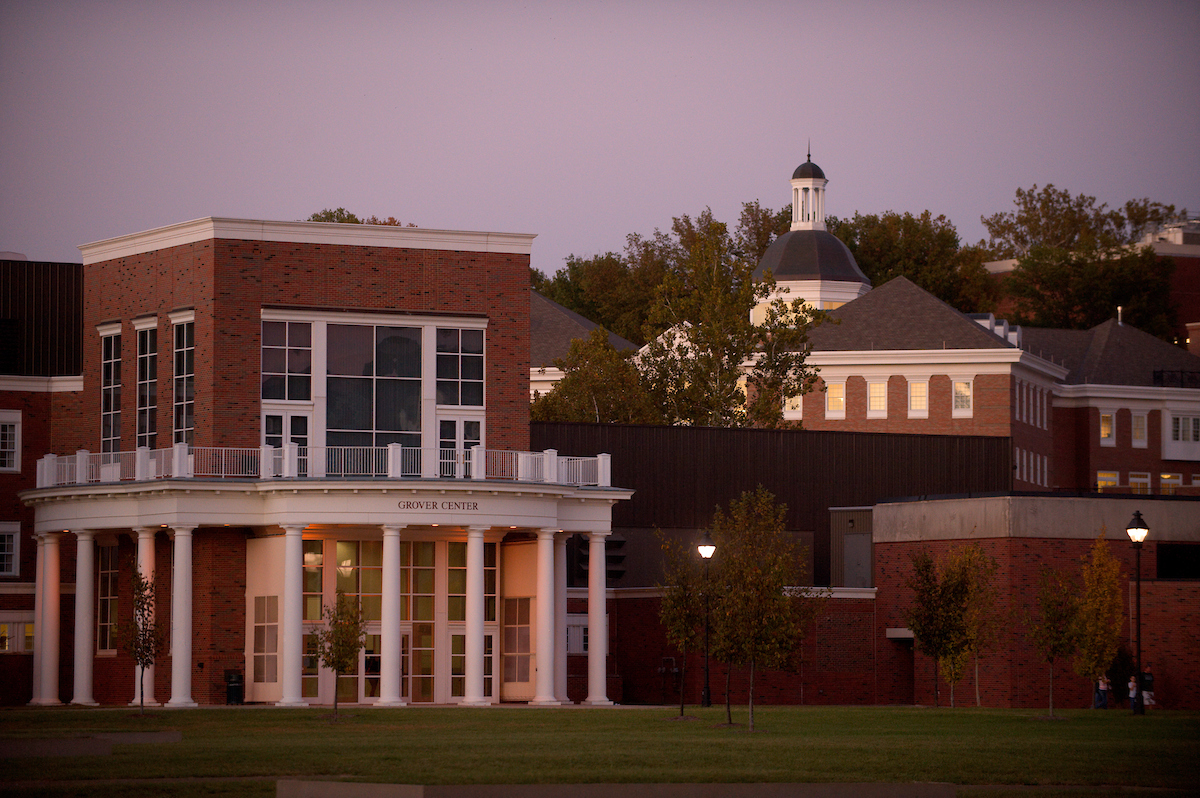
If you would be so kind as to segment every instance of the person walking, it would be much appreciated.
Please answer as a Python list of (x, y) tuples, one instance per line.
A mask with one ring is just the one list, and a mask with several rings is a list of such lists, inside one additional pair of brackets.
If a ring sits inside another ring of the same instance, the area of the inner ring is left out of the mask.
[(1106, 675), (1101, 674), (1097, 683), (1096, 708), (1103, 709), (1107, 709), (1110, 684)]

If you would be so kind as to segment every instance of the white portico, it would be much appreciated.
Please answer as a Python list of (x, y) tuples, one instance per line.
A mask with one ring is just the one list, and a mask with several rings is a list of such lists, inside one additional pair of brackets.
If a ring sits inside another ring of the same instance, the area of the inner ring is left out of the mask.
[[(137, 540), (137, 561), (145, 573), (170, 571), (170, 707), (194, 706), (192, 638), (213, 634), (202, 611), (193, 612), (193, 548), (209, 552), (219, 530), (243, 529), (227, 560), (244, 564), (245, 700), (295, 706), (339, 700), (389, 706), (417, 703), (486, 704), (508, 699), (555, 706), (566, 698), (565, 539), (576, 532), (588, 537), (593, 562), (603, 563), (613, 504), (632, 493), (609, 486), (607, 458), (560, 458), (554, 453), (486, 453), (478, 451), (476, 478), (361, 478), (195, 475), (197, 456), (176, 458), (179, 475), (138, 476), (101, 483), (86, 454), (49, 460), (40, 470), (39, 488), (22, 496), (36, 511), (42, 563), (57, 563), (62, 542), (74, 536), (77, 554), (76, 595), (90, 599), (76, 602), (73, 703), (94, 704), (93, 653), (97, 648), (95, 612), (97, 541), (124, 535)], [(357, 598), (367, 621), (368, 642), (357, 673), (339, 678), (316, 667), (311, 652), (313, 630), (321, 624), (321, 607), (332, 604), (338, 590)], [(604, 568), (589, 572), (589, 704), (609, 704), (605, 688), (606, 631)], [(40, 638), (37, 703), (58, 704), (58, 655)], [(57, 579), (39, 578), (37, 592), (39, 620), (47, 629), (62, 600)], [(154, 562), (154, 540), (160, 535), (171, 537), (171, 560)], [(524, 465), (510, 471), (494, 455), (517, 455)], [(136, 699), (136, 675), (127, 675), (129, 698)], [(148, 701), (153, 698), (153, 673), (147, 671)]]

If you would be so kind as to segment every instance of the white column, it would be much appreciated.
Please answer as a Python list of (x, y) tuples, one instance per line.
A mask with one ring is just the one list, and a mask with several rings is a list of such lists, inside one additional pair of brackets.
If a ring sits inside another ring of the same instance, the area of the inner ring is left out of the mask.
[(44, 538), (40, 535), (36, 535), (35, 596), (34, 625), (33, 686), (30, 705), (36, 705), (41, 697), (41, 665), (43, 642), (43, 593), (45, 588), (44, 565)]
[(555, 620), (555, 696), (561, 703), (570, 704), (567, 689), (567, 599), (566, 580), (567, 562), (566, 550), (570, 534), (560, 532), (555, 539), (555, 572), (554, 576)]
[(484, 615), (485, 606), (484, 585), (484, 533), (487, 527), (472, 526), (467, 529), (466, 563), (465, 653), (465, 683), (463, 705), (478, 706), (489, 704), (484, 695)]
[[(155, 583), (156, 562), (155, 549), (155, 537), (158, 527), (147, 527), (137, 529), (137, 568), (144, 579), (151, 583)], [(141, 702), (144, 689), (144, 702), (146, 706), (157, 706), (154, 689), (155, 665), (143, 669), (135, 665), (134, 695), (130, 705), (137, 706)], [(153, 616), (157, 619), (157, 607)]]
[(191, 692), (192, 664), (192, 625), (193, 587), (192, 551), (193, 527), (176, 527), (172, 529), (174, 546), (174, 570), (172, 578), (172, 611), (171, 634), (172, 676), (172, 693), (167, 707), (197, 707)]
[(589, 532), (588, 605), (588, 627), (589, 631), (588, 654), (588, 697), (585, 703), (589, 705), (612, 705), (607, 696), (606, 667), (608, 644), (606, 609), (606, 571), (605, 540), (609, 532)]
[(59, 696), (59, 645), (60, 623), (60, 565), (58, 533), (47, 533), (42, 536), (42, 579), (40, 628), (35, 627), (35, 632), (41, 644), (39, 694), (35, 695), (31, 703), (38, 705), (57, 705), (61, 703)]
[(537, 562), (536, 588), (537, 624), (535, 698), (529, 703), (541, 706), (555, 706), (559, 704), (554, 694), (554, 539), (557, 530), (549, 528), (538, 529), (536, 558)]
[(302, 538), (303, 526), (283, 526), (285, 534), (284, 557), (284, 577), (281, 625), (281, 649), (279, 667), (281, 680), (282, 696), (276, 706), (307, 706), (301, 695), (303, 640), (303, 547)]
[(95, 609), (95, 548), (94, 533), (90, 530), (76, 530), (77, 552), (76, 556), (74, 654), (74, 688), (71, 703), (92, 706), (97, 704), (93, 696), (94, 637), (96, 628)]
[[(383, 550), (381, 628), (381, 665), (380, 696), (374, 707), (402, 706), (406, 704), (401, 695), (401, 638), (400, 629), (402, 596), (401, 591), (400, 526), (382, 526)], [(400, 458), (396, 452), (397, 465)], [(394, 451), (389, 447), (389, 456)]]

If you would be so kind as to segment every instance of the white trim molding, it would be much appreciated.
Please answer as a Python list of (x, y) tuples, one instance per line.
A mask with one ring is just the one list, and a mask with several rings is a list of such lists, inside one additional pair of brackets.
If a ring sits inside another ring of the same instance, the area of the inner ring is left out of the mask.
[(535, 234), (444, 230), (377, 225), (256, 220), (218, 217), (205, 217), (163, 227), (80, 245), (84, 265), (215, 239), (379, 247), (388, 248), (522, 254), (530, 254)]

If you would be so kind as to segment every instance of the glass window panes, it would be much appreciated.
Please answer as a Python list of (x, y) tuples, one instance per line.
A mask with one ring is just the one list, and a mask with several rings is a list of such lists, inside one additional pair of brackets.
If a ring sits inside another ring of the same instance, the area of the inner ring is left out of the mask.
[(393, 442), (409, 447), (420, 447), (421, 413), (421, 328), (360, 325), (331, 325), (327, 326), (327, 444), (331, 446), (385, 446)]
[(262, 398), (270, 400), (297, 400), (306, 401), (311, 399), (311, 373), (312, 369), (311, 324), (306, 322), (263, 321), (262, 326)]
[(928, 407), (928, 383), (923, 381), (914, 381), (909, 383), (909, 409), (912, 411), (926, 411)]
[(868, 411), (881, 412), (886, 411), (886, 383), (880, 382), (872, 382), (868, 384)]
[(304, 540), (303, 545), (303, 597), (304, 605), (303, 618), (307, 621), (320, 621), (322, 617), (323, 587), (323, 550), (324, 542), (319, 540)]
[(439, 328), (436, 334), (437, 361), (436, 366), (437, 379), (436, 392), (438, 405), (482, 406), (484, 402), (484, 330), (463, 330)]
[(953, 408), (956, 410), (970, 410), (972, 406), (972, 393), (970, 381), (955, 381), (953, 384)]
[(98, 570), (97, 595), (97, 649), (103, 652), (117, 649), (117, 642), (115, 633), (117, 621), (118, 593), (118, 577), (117, 546), (99, 546), (97, 550)]

